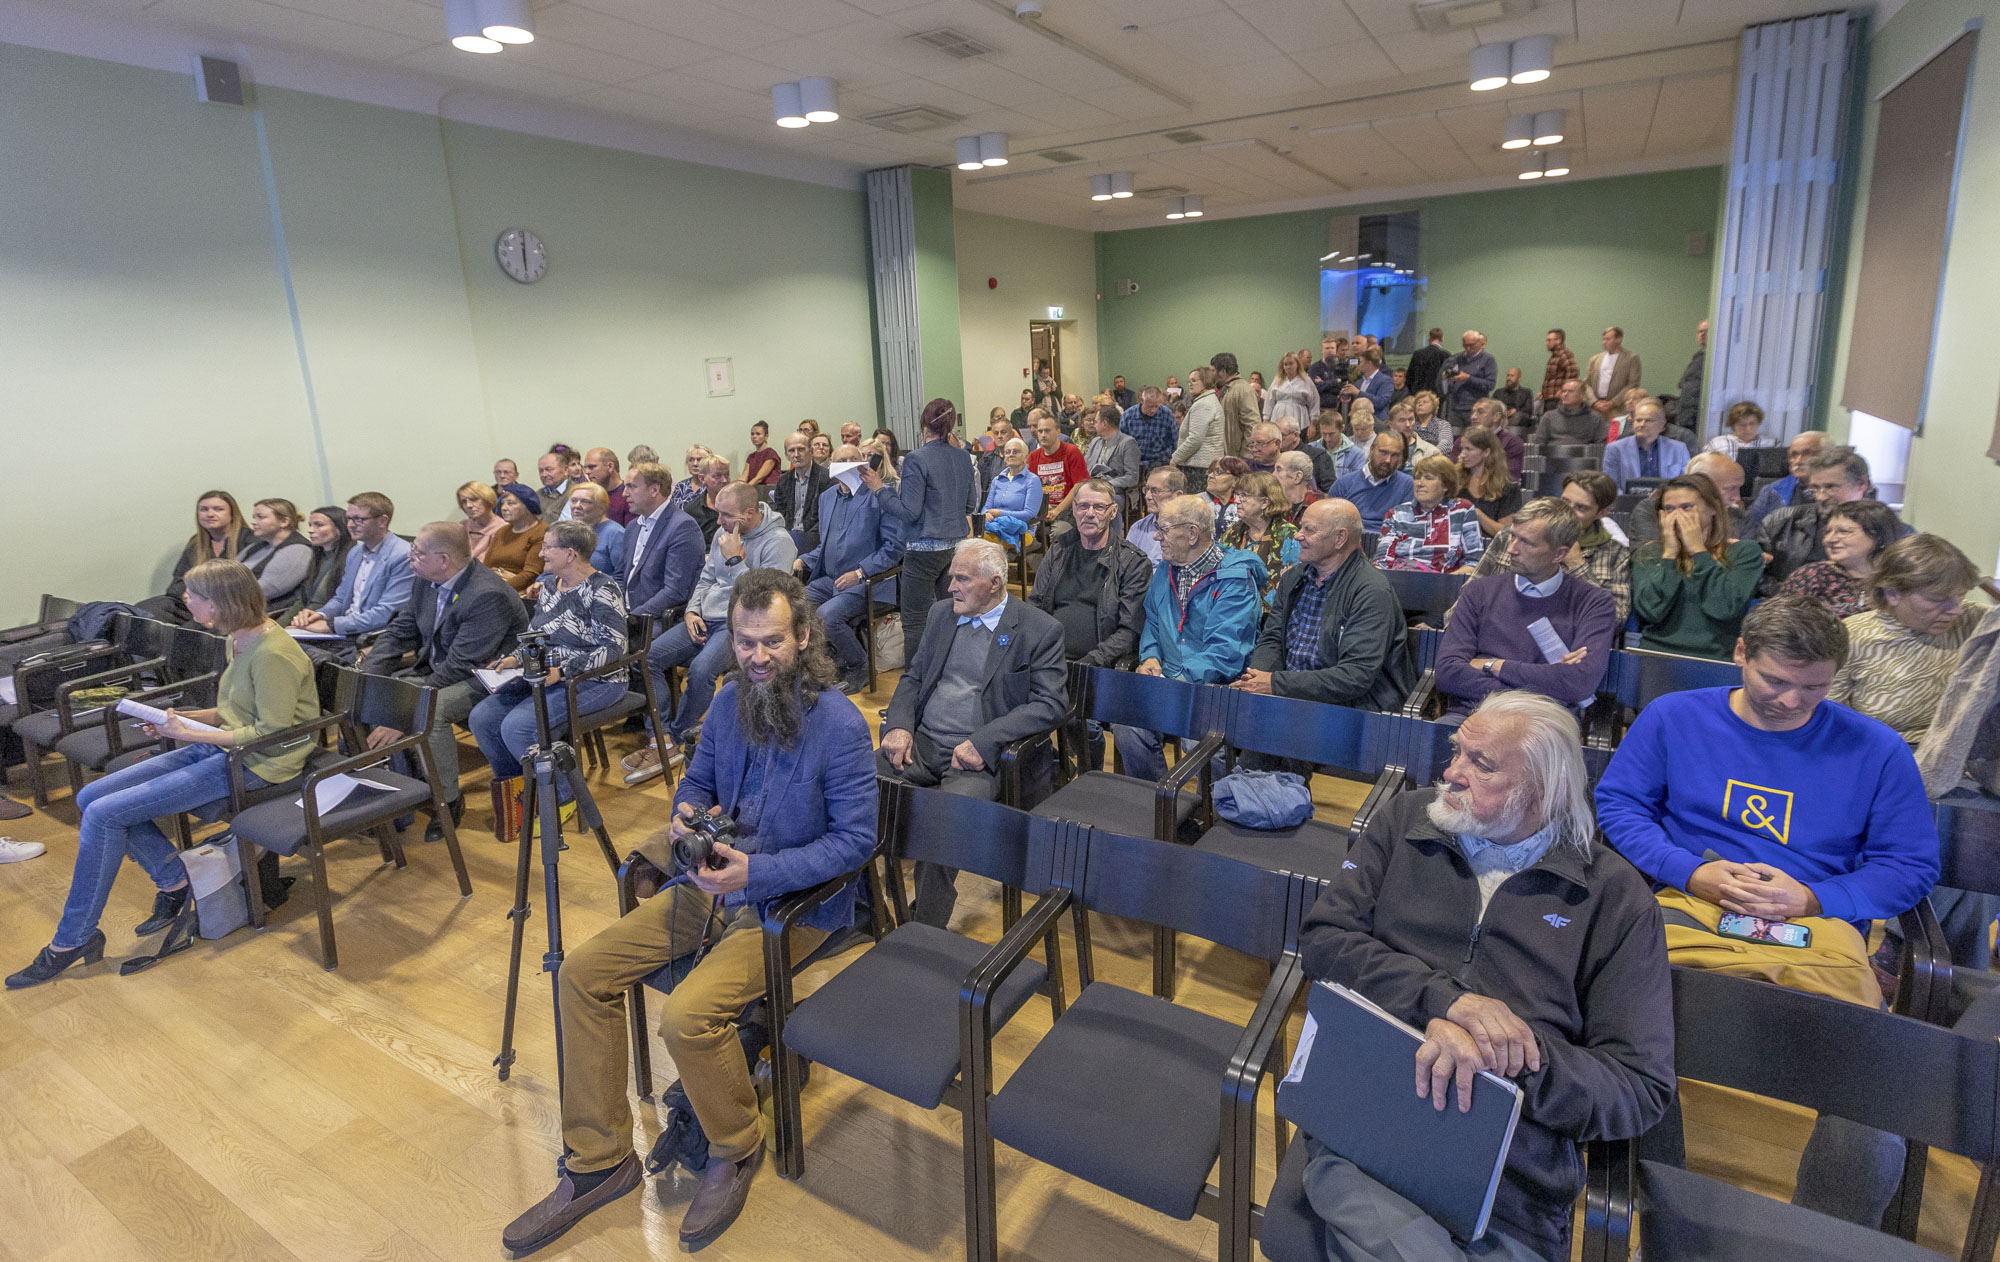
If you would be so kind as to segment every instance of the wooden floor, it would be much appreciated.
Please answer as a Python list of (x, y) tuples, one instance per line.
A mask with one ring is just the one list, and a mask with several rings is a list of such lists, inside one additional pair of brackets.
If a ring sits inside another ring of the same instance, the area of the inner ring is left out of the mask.
[[(499, 1259), (502, 1225), (550, 1188), (559, 1142), (548, 982), (538, 970), (545, 926), (537, 868), (514, 1078), (503, 1085), (493, 1071), (505, 987), (515, 851), (492, 841), (482, 770), (468, 779), (464, 840), (475, 893), (459, 899), (442, 848), (410, 841), (409, 869), (384, 868), (372, 843), (339, 842), (329, 857), (341, 967), (322, 971), (307, 880), (265, 931), (203, 944), (138, 977), (119, 978), (116, 962), (137, 952), (130, 928), (148, 912), (152, 892), (142, 873), (127, 864), (104, 916), (108, 958), (38, 988), (0, 997), (0, 1260), (391, 1260)], [(927, 1113), (823, 1070), (805, 1096), (807, 1176), (795, 1185), (763, 1171), (742, 1220), (704, 1254), (747, 1262), (895, 1262), (963, 1256), (958, 1116)], [(999, 1206), (1003, 1256), (1054, 1262), (1214, 1257), (1214, 1226), (1166, 1219), (1001, 1148)], [(1686, 1094), (1692, 1165), (1769, 1195), (1787, 1196), (1811, 1115), (1694, 1086)], [(14, 837), (48, 843), (45, 857), (0, 868), (0, 972), (24, 966), (48, 939), (67, 888), (75, 846), (74, 813), (63, 796), (46, 813), (6, 826)], [(692, 1179), (680, 1173), (599, 1212), (539, 1258), (607, 1259), (673, 1255)], [(1235, 1020), (1247, 1017), (1262, 982), (1261, 967), (1222, 949), (1182, 942), (1181, 1000)], [(572, 945), (606, 925), (614, 913), (613, 881), (590, 844), (565, 857), (563, 921)], [(1933, 1157), (1922, 1243), (1955, 1256), (1969, 1207), (1974, 1176), (1968, 1162)], [(636, 791), (600, 772), (595, 787), (621, 853), (663, 820), (671, 793), (659, 781)], [(1148, 985), (1147, 936), (1109, 922), (1094, 933), (1100, 976), (1142, 989)], [(965, 877), (955, 926), (991, 941), (998, 934), (998, 902), (983, 881)], [(997, 1039), (1003, 1075), (1048, 1027), (1048, 1007), (1036, 1001)], [(1322, 818), (1349, 819), (1363, 789), (1319, 778)], [(659, 1129), (654, 1108), (639, 1105), (634, 1142), (643, 1152)], [(1271, 1166), (1268, 1094), (1260, 1122), (1260, 1181), (1267, 1188)], [(872, 722), (894, 676), (861, 701)], [(801, 984), (808, 991), (852, 957), (824, 964)], [(656, 1037), (655, 1064), (662, 1086), (674, 1076)]]

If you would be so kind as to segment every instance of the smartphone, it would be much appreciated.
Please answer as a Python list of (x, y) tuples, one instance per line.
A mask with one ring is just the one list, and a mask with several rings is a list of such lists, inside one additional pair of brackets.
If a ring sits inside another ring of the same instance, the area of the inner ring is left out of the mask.
[(1720, 919), (1717, 931), (1719, 935), (1754, 942), (1767, 943), (1796, 948), (1807, 948), (1811, 942), (1810, 927), (1779, 920), (1766, 920), (1740, 913), (1724, 913)]
[(882, 464), (883, 456), (881, 452), (874, 452), (869, 455), (868, 461), (869, 467), (873, 470), (879, 470)]

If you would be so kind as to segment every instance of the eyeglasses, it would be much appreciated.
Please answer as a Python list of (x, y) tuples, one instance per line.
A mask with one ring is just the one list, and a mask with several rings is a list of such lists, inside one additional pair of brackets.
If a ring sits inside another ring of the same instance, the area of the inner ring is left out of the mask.
[(378, 515), (372, 514), (354, 515), (350, 514), (345, 516), (346, 523), (350, 525), (359, 525), (375, 519)]

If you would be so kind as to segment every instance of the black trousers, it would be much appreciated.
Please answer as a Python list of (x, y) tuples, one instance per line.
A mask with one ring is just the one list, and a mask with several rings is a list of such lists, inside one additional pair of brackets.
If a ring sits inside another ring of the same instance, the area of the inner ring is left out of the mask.
[(930, 606), (948, 595), (949, 571), (953, 551), (947, 549), (938, 551), (905, 551), (898, 585), (900, 614), (904, 635), (904, 659), (906, 664), (913, 659), (921, 642)]

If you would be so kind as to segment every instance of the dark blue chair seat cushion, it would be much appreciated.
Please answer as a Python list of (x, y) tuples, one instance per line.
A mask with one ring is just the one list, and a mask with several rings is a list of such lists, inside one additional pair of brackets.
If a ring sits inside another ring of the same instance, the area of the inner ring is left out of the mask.
[(1939, 1262), (1937, 1254), (1901, 1239), (1791, 1205), (1669, 1165), (1642, 1160), (1639, 1170), (1639, 1233), (1647, 1262), (1892, 1262)]
[[(806, 1058), (929, 1110), (937, 1107), (960, 1072), (959, 997), (964, 982), (992, 946), (920, 923), (902, 925), (802, 1001), (785, 1021), (786, 1045)], [(1046, 976), (1045, 966), (1032, 958), (1017, 968), (997, 991), (992, 1010), (995, 1029), (1006, 1022), (1034, 995)]]
[(1239, 1026), (1158, 998), (1097, 981), (1085, 989), (989, 1103), (989, 1117), (994, 1137), (1023, 1153), (1158, 1211), (1185, 1220), (1192, 1217), (1218, 1153), (1223, 1078), (1242, 1031)]
[[(1126, 834), (1151, 835), (1156, 785), (1152, 782), (1101, 771), (1090, 771), (1068, 782), (1034, 807), (1032, 813), (1043, 818), (1061, 819), (1114, 830)], [(1191, 792), (1181, 792), (1176, 801), (1176, 825), (1185, 822), (1199, 801)]]
[(1259, 1239), (1261, 1251), (1272, 1262), (1322, 1262), (1327, 1257), (1321, 1221), (1308, 1200), (1302, 1182), (1307, 1159), (1304, 1137), (1295, 1130), (1277, 1174), (1265, 1208)]
[[(101, 724), (74, 731), (56, 742), (54, 749), (69, 761), (92, 771), (102, 771), (110, 759), (110, 744), (109, 729)], [(136, 722), (125, 722), (120, 724), (120, 736), (123, 750), (129, 751), (137, 747), (151, 747), (152, 739), (145, 734), (142, 725)]]
[[(396, 788), (387, 792), (358, 788), (322, 819), (322, 836), (329, 840), (373, 827), (379, 823), (431, 805), (431, 793), (426, 783), (376, 766), (359, 771), (360, 778)], [(300, 787), (296, 785), (247, 808), (229, 822), (233, 833), (268, 850), (285, 855), (295, 854), (306, 844), (306, 820)]]
[(16, 735), (23, 740), (45, 750), (51, 748), (61, 736), (61, 723), (59, 713), (53, 709), (45, 709), (17, 718), (12, 725)]
[(1219, 818), (1215, 826), (1205, 831), (1195, 848), (1230, 857), (1268, 871), (1284, 872), (1329, 879), (1337, 875), (1348, 848), (1348, 831), (1317, 820), (1308, 820), (1296, 827), (1270, 830), (1249, 828)]

